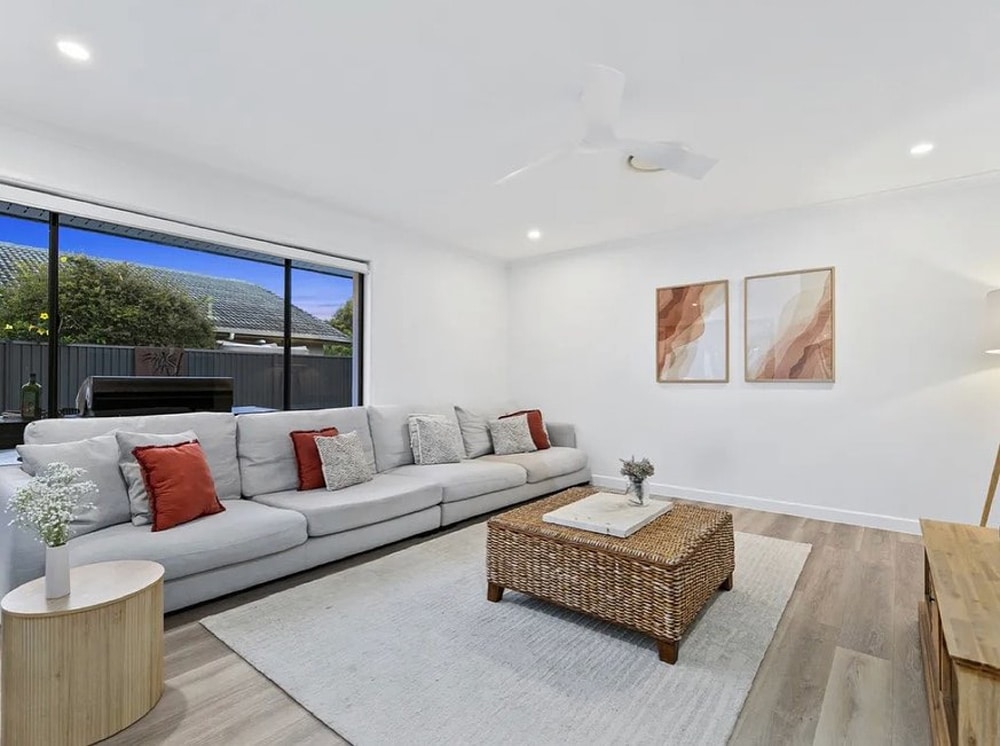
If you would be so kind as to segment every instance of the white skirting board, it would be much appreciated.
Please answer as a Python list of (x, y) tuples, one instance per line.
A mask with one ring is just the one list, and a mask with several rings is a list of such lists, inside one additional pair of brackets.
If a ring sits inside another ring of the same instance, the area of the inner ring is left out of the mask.
[[(675, 497), (697, 501), (714, 503), (834, 522), (920, 535), (919, 520), (791, 502), (729, 493), (713, 492), (694, 488), (649, 482), (647, 486), (649, 494), (661, 497)], [(623, 490), (628, 486), (625, 478), (594, 474), (591, 481), (597, 487)]]

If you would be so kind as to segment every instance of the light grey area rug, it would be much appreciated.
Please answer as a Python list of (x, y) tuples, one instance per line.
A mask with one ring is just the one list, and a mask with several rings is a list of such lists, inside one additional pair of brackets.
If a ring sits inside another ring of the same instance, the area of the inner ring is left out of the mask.
[(660, 663), (653, 640), (510, 591), (499, 604), (486, 602), (485, 563), (485, 524), (475, 525), (203, 620), (205, 627), (335, 731), (357, 746), (504, 744), (726, 744), (810, 550), (810, 545), (737, 533), (735, 590), (717, 594), (680, 646), (678, 665)]

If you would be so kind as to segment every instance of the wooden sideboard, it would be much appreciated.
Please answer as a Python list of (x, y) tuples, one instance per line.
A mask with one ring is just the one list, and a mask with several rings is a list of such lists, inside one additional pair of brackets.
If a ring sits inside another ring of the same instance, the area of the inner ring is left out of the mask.
[(921, 520), (925, 552), (925, 596), (918, 608), (925, 678), (933, 740), (936, 745), (1000, 745), (1000, 534), (997, 529), (927, 520)]

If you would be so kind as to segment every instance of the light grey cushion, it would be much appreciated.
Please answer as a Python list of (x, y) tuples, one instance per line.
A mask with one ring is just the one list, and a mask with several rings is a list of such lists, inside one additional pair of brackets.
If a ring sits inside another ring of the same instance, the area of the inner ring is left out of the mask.
[(144, 559), (158, 562), (164, 566), (166, 579), (170, 580), (238, 563), (283, 551), (303, 543), (307, 538), (305, 518), (296, 512), (278, 510), (246, 500), (233, 500), (225, 503), (225, 511), (188, 522), (157, 533), (128, 523), (114, 526), (69, 541), (70, 562), (75, 566), (96, 562), (129, 559)]
[(341, 432), (357, 432), (368, 460), (374, 469), (375, 460), (366, 409), (362, 407), (319, 409), (239, 415), (236, 419), (238, 435), (237, 446), (244, 495), (251, 497), (262, 494), (298, 488), (298, 475), (293, 446), (289, 433), (298, 430), (319, 430), (333, 426)]
[(527, 483), (536, 483), (552, 478), (575, 472), (587, 466), (587, 457), (585, 452), (575, 448), (554, 446), (548, 449), (534, 452), (508, 455), (489, 455), (481, 457), (481, 461), (499, 462), (518, 465), (527, 471)]
[(371, 434), (374, 447), (377, 471), (381, 472), (400, 466), (414, 463), (409, 436), (408, 419), (411, 414), (416, 413), (443, 415), (451, 421), (457, 422), (453, 406), (372, 406), (367, 408)]
[(415, 464), (422, 465), (457, 463), (464, 458), (464, 447), (458, 425), (439, 415), (425, 416), (410, 416), (411, 441)]
[(375, 473), (363, 450), (359, 436), (355, 431), (331, 437), (316, 437), (315, 441), (320, 459), (327, 490), (336, 490), (370, 481)]
[(23, 461), (22, 470), (33, 476), (50, 463), (58, 462), (87, 470), (82, 479), (94, 482), (97, 487), (97, 493), (87, 498), (95, 506), (76, 515), (71, 523), (71, 535), (78, 536), (110, 526), (130, 521), (129, 500), (124, 480), (118, 466), (119, 452), (115, 436), (110, 434), (82, 440), (64, 443), (19, 445), (15, 448)]
[(188, 430), (194, 431), (205, 454), (220, 499), (239, 499), (241, 495), (240, 477), (236, 453), (236, 418), (231, 413), (197, 412), (191, 413), (121, 417), (85, 417), (36, 420), (25, 428), (25, 443), (56, 443), (79, 440), (110, 433), (116, 430), (147, 433), (175, 433)]
[(547, 432), (551, 446), (577, 447), (575, 428), (574, 425), (568, 423), (552, 422), (545, 421), (544, 425)]
[(197, 436), (194, 431), (189, 430), (183, 432), (166, 434), (138, 433), (119, 431), (115, 433), (119, 454), (119, 467), (127, 487), (127, 493), (130, 506), (132, 524), (136, 526), (148, 525), (152, 522), (148, 494), (139, 464), (132, 452), (135, 448), (143, 446), (166, 446), (180, 444), (196, 440)]
[(431, 481), (443, 487), (443, 502), (455, 502), (488, 493), (517, 487), (526, 483), (527, 475), (524, 469), (514, 464), (489, 462), (479, 459), (474, 461), (465, 460), (458, 463), (434, 465), (406, 465), (392, 470), (389, 474), (415, 477)]
[(493, 445), (488, 425), (489, 418), (483, 415), (477, 414), (456, 405), (455, 410), (462, 436), (466, 454), (470, 458), (475, 458), (486, 454), (493, 453)]
[(370, 481), (335, 491), (319, 490), (302, 491), (294, 490), (256, 496), (254, 500), (265, 505), (297, 511), (306, 517), (309, 536), (323, 536), (367, 526), (422, 510), (440, 503), (442, 495), (441, 487), (426, 480), (393, 475), (378, 474)]
[(492, 420), (488, 423), (494, 447), (494, 452), (498, 455), (518, 454), (538, 450), (531, 435), (526, 415), (521, 415)]

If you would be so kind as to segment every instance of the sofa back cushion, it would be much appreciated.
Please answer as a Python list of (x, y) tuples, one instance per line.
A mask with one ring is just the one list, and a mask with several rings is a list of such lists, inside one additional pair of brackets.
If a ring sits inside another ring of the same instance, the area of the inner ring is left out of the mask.
[(414, 414), (443, 415), (450, 422), (458, 424), (453, 405), (439, 406), (419, 406), (382, 405), (368, 407), (368, 416), (374, 449), (377, 472), (384, 472), (392, 468), (415, 463), (410, 441), (409, 416)]
[(126, 490), (126, 485), (118, 466), (118, 445), (114, 435), (105, 435), (92, 438), (64, 443), (32, 444), (19, 445), (16, 449), (22, 460), (22, 470), (34, 477), (51, 463), (58, 462), (87, 470), (82, 481), (92, 481), (97, 487), (97, 493), (88, 498), (94, 507), (76, 513), (70, 525), (72, 536), (78, 536), (110, 526), (126, 522), (130, 519), (129, 500)]
[(299, 482), (297, 463), (290, 433), (294, 431), (313, 430), (335, 427), (341, 433), (356, 431), (368, 461), (374, 468), (375, 460), (367, 414), (364, 407), (352, 407), (315, 410), (302, 410), (246, 414), (237, 416), (237, 447), (244, 494), (249, 497), (275, 492), (297, 489)]
[(239, 499), (241, 495), (241, 483), (236, 448), (236, 417), (230, 413), (210, 412), (118, 417), (89, 417), (35, 420), (26, 427), (24, 438), (25, 444), (44, 443), (62, 443), (90, 438), (120, 430), (139, 433), (176, 433), (188, 430), (194, 431), (202, 448), (214, 479), (219, 499)]

